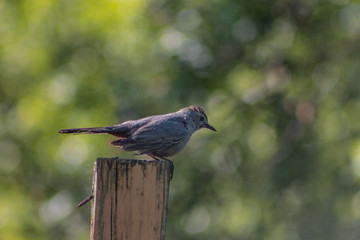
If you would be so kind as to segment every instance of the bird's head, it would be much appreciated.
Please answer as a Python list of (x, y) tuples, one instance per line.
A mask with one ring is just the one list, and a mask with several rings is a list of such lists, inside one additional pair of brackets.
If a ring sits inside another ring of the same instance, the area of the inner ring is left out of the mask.
[(213, 127), (208, 123), (208, 119), (206, 113), (201, 107), (192, 105), (192, 106), (182, 109), (183, 110), (189, 111), (189, 112), (194, 123), (197, 129), (206, 128), (216, 132), (216, 129)]

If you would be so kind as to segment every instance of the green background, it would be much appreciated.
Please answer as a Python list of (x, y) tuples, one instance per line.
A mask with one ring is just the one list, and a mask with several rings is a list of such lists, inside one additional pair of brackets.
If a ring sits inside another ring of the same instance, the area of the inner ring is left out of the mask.
[(360, 2), (348, 0), (197, 0), (166, 1), (124, 0), (87, 1), (80, 0), (1, 0), (0, 5), (0, 239), (89, 239), (90, 204), (79, 209), (75, 205), (90, 194), (93, 163), (97, 157), (115, 157), (133, 158), (133, 154), (110, 146), (113, 136), (67, 136), (56, 133), (61, 128), (104, 126), (150, 115), (168, 113), (193, 104), (201, 105), (208, 113), (209, 121), (219, 132), (201, 130), (194, 135), (185, 149), (174, 157), (175, 173), (171, 186), (167, 230), (167, 239), (227, 240), (240, 239), (283, 240), (360, 239)]

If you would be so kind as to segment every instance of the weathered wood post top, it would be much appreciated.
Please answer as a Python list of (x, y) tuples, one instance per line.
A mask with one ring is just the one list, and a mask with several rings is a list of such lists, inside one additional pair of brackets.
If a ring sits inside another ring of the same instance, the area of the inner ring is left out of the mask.
[(167, 210), (171, 167), (172, 162), (167, 161), (157, 161), (137, 160), (114, 158), (98, 158), (94, 165), (93, 188), (93, 195), (91, 227), (91, 240), (106, 240), (110, 239), (123, 240), (165, 240)]

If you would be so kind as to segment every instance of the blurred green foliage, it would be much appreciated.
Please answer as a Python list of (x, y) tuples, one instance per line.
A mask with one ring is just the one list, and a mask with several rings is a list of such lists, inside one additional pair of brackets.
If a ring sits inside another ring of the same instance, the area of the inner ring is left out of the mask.
[(74, 0), (2, 0), (0, 7), (0, 239), (89, 239), (90, 205), (79, 209), (75, 206), (91, 192), (92, 167), (96, 157), (134, 157), (106, 143), (114, 139), (110, 136), (64, 136), (56, 134), (60, 128), (103, 126), (155, 114), (167, 113), (192, 104), (202, 105), (207, 111), (210, 123), (218, 129), (217, 134), (204, 130), (195, 134), (184, 151), (173, 158), (175, 165), (175, 175), (172, 182), (166, 239), (208, 239), (221, 240), (244, 239), (285, 240), (314, 239), (360, 239), (360, 230), (360, 1), (342, 0), (270, 0), (248, 1), (241, 0), (179, 1), (110, 0), (96, 1)]

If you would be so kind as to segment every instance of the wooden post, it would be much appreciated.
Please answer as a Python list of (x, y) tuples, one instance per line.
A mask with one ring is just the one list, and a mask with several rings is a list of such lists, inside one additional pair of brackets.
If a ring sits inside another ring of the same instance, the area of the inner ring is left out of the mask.
[(136, 160), (113, 158), (98, 158), (94, 166), (93, 187), (93, 195), (91, 225), (91, 240), (165, 240), (165, 235), (169, 186), (170, 162), (166, 161), (156, 161)]

